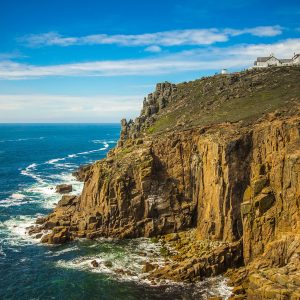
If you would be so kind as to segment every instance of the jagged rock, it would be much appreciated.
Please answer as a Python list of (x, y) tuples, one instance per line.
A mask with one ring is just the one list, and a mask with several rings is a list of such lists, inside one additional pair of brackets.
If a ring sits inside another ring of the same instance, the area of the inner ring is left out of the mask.
[(78, 201), (78, 197), (74, 195), (64, 195), (58, 203), (57, 206), (59, 207), (64, 206), (75, 205)]
[(154, 93), (149, 94), (147, 98), (144, 98), (142, 111), (140, 117), (136, 118), (134, 122), (131, 119), (128, 123), (126, 119), (121, 119), (121, 129), (120, 142), (117, 147), (121, 147), (121, 146), (125, 140), (138, 138), (143, 130), (150, 127), (154, 122), (154, 118), (157, 113), (167, 107), (168, 103), (172, 102), (172, 94), (177, 90), (176, 85), (166, 82), (164, 83), (160, 83), (156, 85), (156, 89)]
[(42, 227), (38, 226), (31, 226), (27, 228), (27, 231), (29, 235), (39, 234), (42, 230)]
[(56, 188), (56, 192), (61, 194), (65, 193), (69, 193), (72, 192), (72, 185), (68, 184), (59, 184), (61, 185), (57, 185)]
[(38, 217), (36, 220), (36, 224), (43, 224), (45, 221), (46, 220), (45, 217)]
[[(189, 249), (175, 263), (151, 271), (151, 276), (170, 279), (191, 281), (223, 273), (230, 268), (236, 268), (245, 265), (234, 282), (238, 286), (243, 286), (236, 293), (245, 289), (247, 299), (274, 299), (276, 293), (283, 299), (297, 299), (299, 287), (300, 219), (299, 203), (300, 195), (300, 145), (299, 70), (291, 68), (278, 70), (274, 69), (236, 74), (227, 77), (215, 76), (175, 86), (167, 83), (157, 85), (156, 90), (145, 99), (140, 117), (133, 121), (122, 120), (120, 141), (117, 148), (110, 152), (108, 158), (95, 163), (87, 170), (82, 195), (74, 201), (60, 203), (41, 226), (45, 229), (52, 229), (52, 233), (42, 237), (42, 242), (53, 243), (63, 242), (79, 237), (95, 238), (100, 237), (134, 238), (143, 236), (154, 237), (171, 233), (178, 233), (191, 228), (196, 228), (195, 241), (208, 241), (220, 244), (205, 251), (192, 240), (169, 240), (178, 244), (178, 249)], [(284, 85), (288, 80), (293, 83), (287, 91)], [(269, 95), (274, 91), (282, 91), (265, 98), (260, 95)], [(186, 125), (176, 128), (177, 121)], [(237, 299), (246, 296), (241, 294), (233, 296)], [(162, 107), (163, 98), (166, 106)], [(251, 88), (251, 95), (247, 92)]]
[(91, 166), (92, 165), (86, 165), (79, 167), (78, 170), (75, 171), (71, 174), (79, 181), (83, 181), (81, 182), (85, 181), (86, 177)]
[(91, 265), (95, 268), (99, 267), (99, 263), (95, 260), (93, 260), (92, 262), (91, 260)]
[(142, 272), (144, 273), (148, 273), (156, 269), (156, 266), (148, 262), (147, 261), (143, 267)]

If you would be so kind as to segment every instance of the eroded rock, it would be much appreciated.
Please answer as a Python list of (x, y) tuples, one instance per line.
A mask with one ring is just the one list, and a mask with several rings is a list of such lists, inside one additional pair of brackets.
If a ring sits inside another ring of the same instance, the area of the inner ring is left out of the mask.
[(72, 185), (68, 184), (59, 184), (61, 185), (57, 185), (56, 188), (56, 192), (61, 194), (68, 193), (72, 192)]

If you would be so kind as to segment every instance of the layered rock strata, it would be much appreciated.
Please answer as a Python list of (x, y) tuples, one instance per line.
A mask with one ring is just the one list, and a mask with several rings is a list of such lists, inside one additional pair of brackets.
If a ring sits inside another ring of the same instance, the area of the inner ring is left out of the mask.
[[(292, 98), (285, 106), (278, 102), (276, 111), (257, 117), (251, 112), (251, 121), (227, 122), (217, 122), (210, 124), (181, 126), (152, 134), (149, 130), (153, 124), (157, 125), (165, 115), (170, 115), (173, 106), (182, 107), (176, 85), (165, 83), (157, 86), (155, 93), (146, 99), (141, 115), (135, 122), (122, 120), (121, 137), (117, 147), (109, 152), (107, 158), (93, 164), (80, 173), (84, 181), (84, 188), (80, 197), (64, 196), (54, 211), (41, 222), (41, 228), (53, 230), (41, 240), (50, 243), (58, 243), (82, 237), (92, 238), (101, 237), (131, 238), (143, 236), (150, 237), (173, 233), (195, 228), (197, 240), (220, 241), (220, 246), (205, 254), (195, 252), (193, 257), (185, 258), (173, 265), (153, 271), (153, 276), (178, 280), (192, 280), (223, 273), (229, 268), (244, 266), (238, 279), (232, 276), (233, 283), (240, 286), (235, 293), (247, 293), (248, 299), (299, 299), (300, 275), (300, 127), (299, 98)], [(219, 105), (227, 101), (222, 95), (224, 87), (220, 93), (220, 103), (208, 102), (214, 112), (219, 111)], [(256, 88), (261, 92), (264, 87), (254, 83), (257, 73), (250, 73), (251, 92)], [(222, 81), (227, 82), (231, 90), (243, 76), (233, 76)], [(291, 76), (291, 70), (281, 71), (286, 76)]]

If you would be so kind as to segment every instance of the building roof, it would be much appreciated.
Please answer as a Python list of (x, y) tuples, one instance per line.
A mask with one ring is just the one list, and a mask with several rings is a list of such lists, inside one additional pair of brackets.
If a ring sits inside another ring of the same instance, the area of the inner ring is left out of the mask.
[(257, 62), (265, 62), (270, 59), (270, 56), (266, 57), (257, 57)]
[(278, 60), (282, 63), (288, 63), (293, 61), (293, 59), (280, 59)]
[(271, 55), (267, 57), (257, 57), (257, 62), (265, 62), (272, 58), (275, 58), (277, 61), (278, 59), (272, 55)]
[(270, 56), (266, 57), (257, 57), (257, 59), (254, 63), (255, 66), (257, 66), (257, 63), (262, 62), (266, 62), (270, 59), (273, 58), (280, 62), (281, 63), (293, 63), (293, 61), (299, 57), (300, 57), (300, 56), (299, 52), (298, 54), (294, 54), (293, 58), (289, 59), (279, 59), (275, 57), (275, 56), (271, 54)]

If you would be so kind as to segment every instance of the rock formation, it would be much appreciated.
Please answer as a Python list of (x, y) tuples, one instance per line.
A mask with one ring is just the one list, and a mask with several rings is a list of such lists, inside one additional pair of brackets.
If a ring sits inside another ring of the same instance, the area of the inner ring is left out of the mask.
[(56, 192), (62, 194), (68, 193), (72, 192), (72, 185), (68, 184), (59, 184), (61, 185), (57, 185), (56, 188)]
[(120, 139), (118, 145), (121, 146), (125, 140), (130, 139), (134, 139), (142, 135), (146, 128), (149, 128), (155, 121), (158, 117), (158, 113), (174, 100), (174, 93), (177, 90), (176, 85), (166, 82), (162, 83), (157, 83), (155, 92), (151, 93), (146, 97), (144, 98), (143, 105), (140, 116), (136, 118), (134, 122), (130, 120), (127, 122), (126, 118), (121, 120), (121, 130)]
[(183, 280), (193, 280), (222, 273), (228, 269), (243, 266), (238, 276), (232, 276), (232, 282), (238, 286), (235, 293), (247, 293), (248, 299), (300, 299), (300, 145), (300, 106), (299, 67), (244, 72), (228, 76), (216, 76), (174, 86), (169, 83), (158, 84), (155, 92), (145, 99), (141, 115), (134, 122), (122, 120), (120, 140), (117, 147), (109, 152), (107, 158), (96, 162), (84, 171), (84, 188), (80, 197), (64, 196), (54, 211), (43, 220), (41, 228), (52, 229), (51, 233), (43, 237), (43, 242), (58, 243), (82, 237), (92, 238), (101, 237), (133, 238), (143, 236), (150, 237), (173, 233), (195, 228), (195, 239), (217, 241), (221, 245), (202, 256), (200, 252), (194, 252), (193, 257), (183, 259), (174, 266), (153, 270), (153, 276)]

